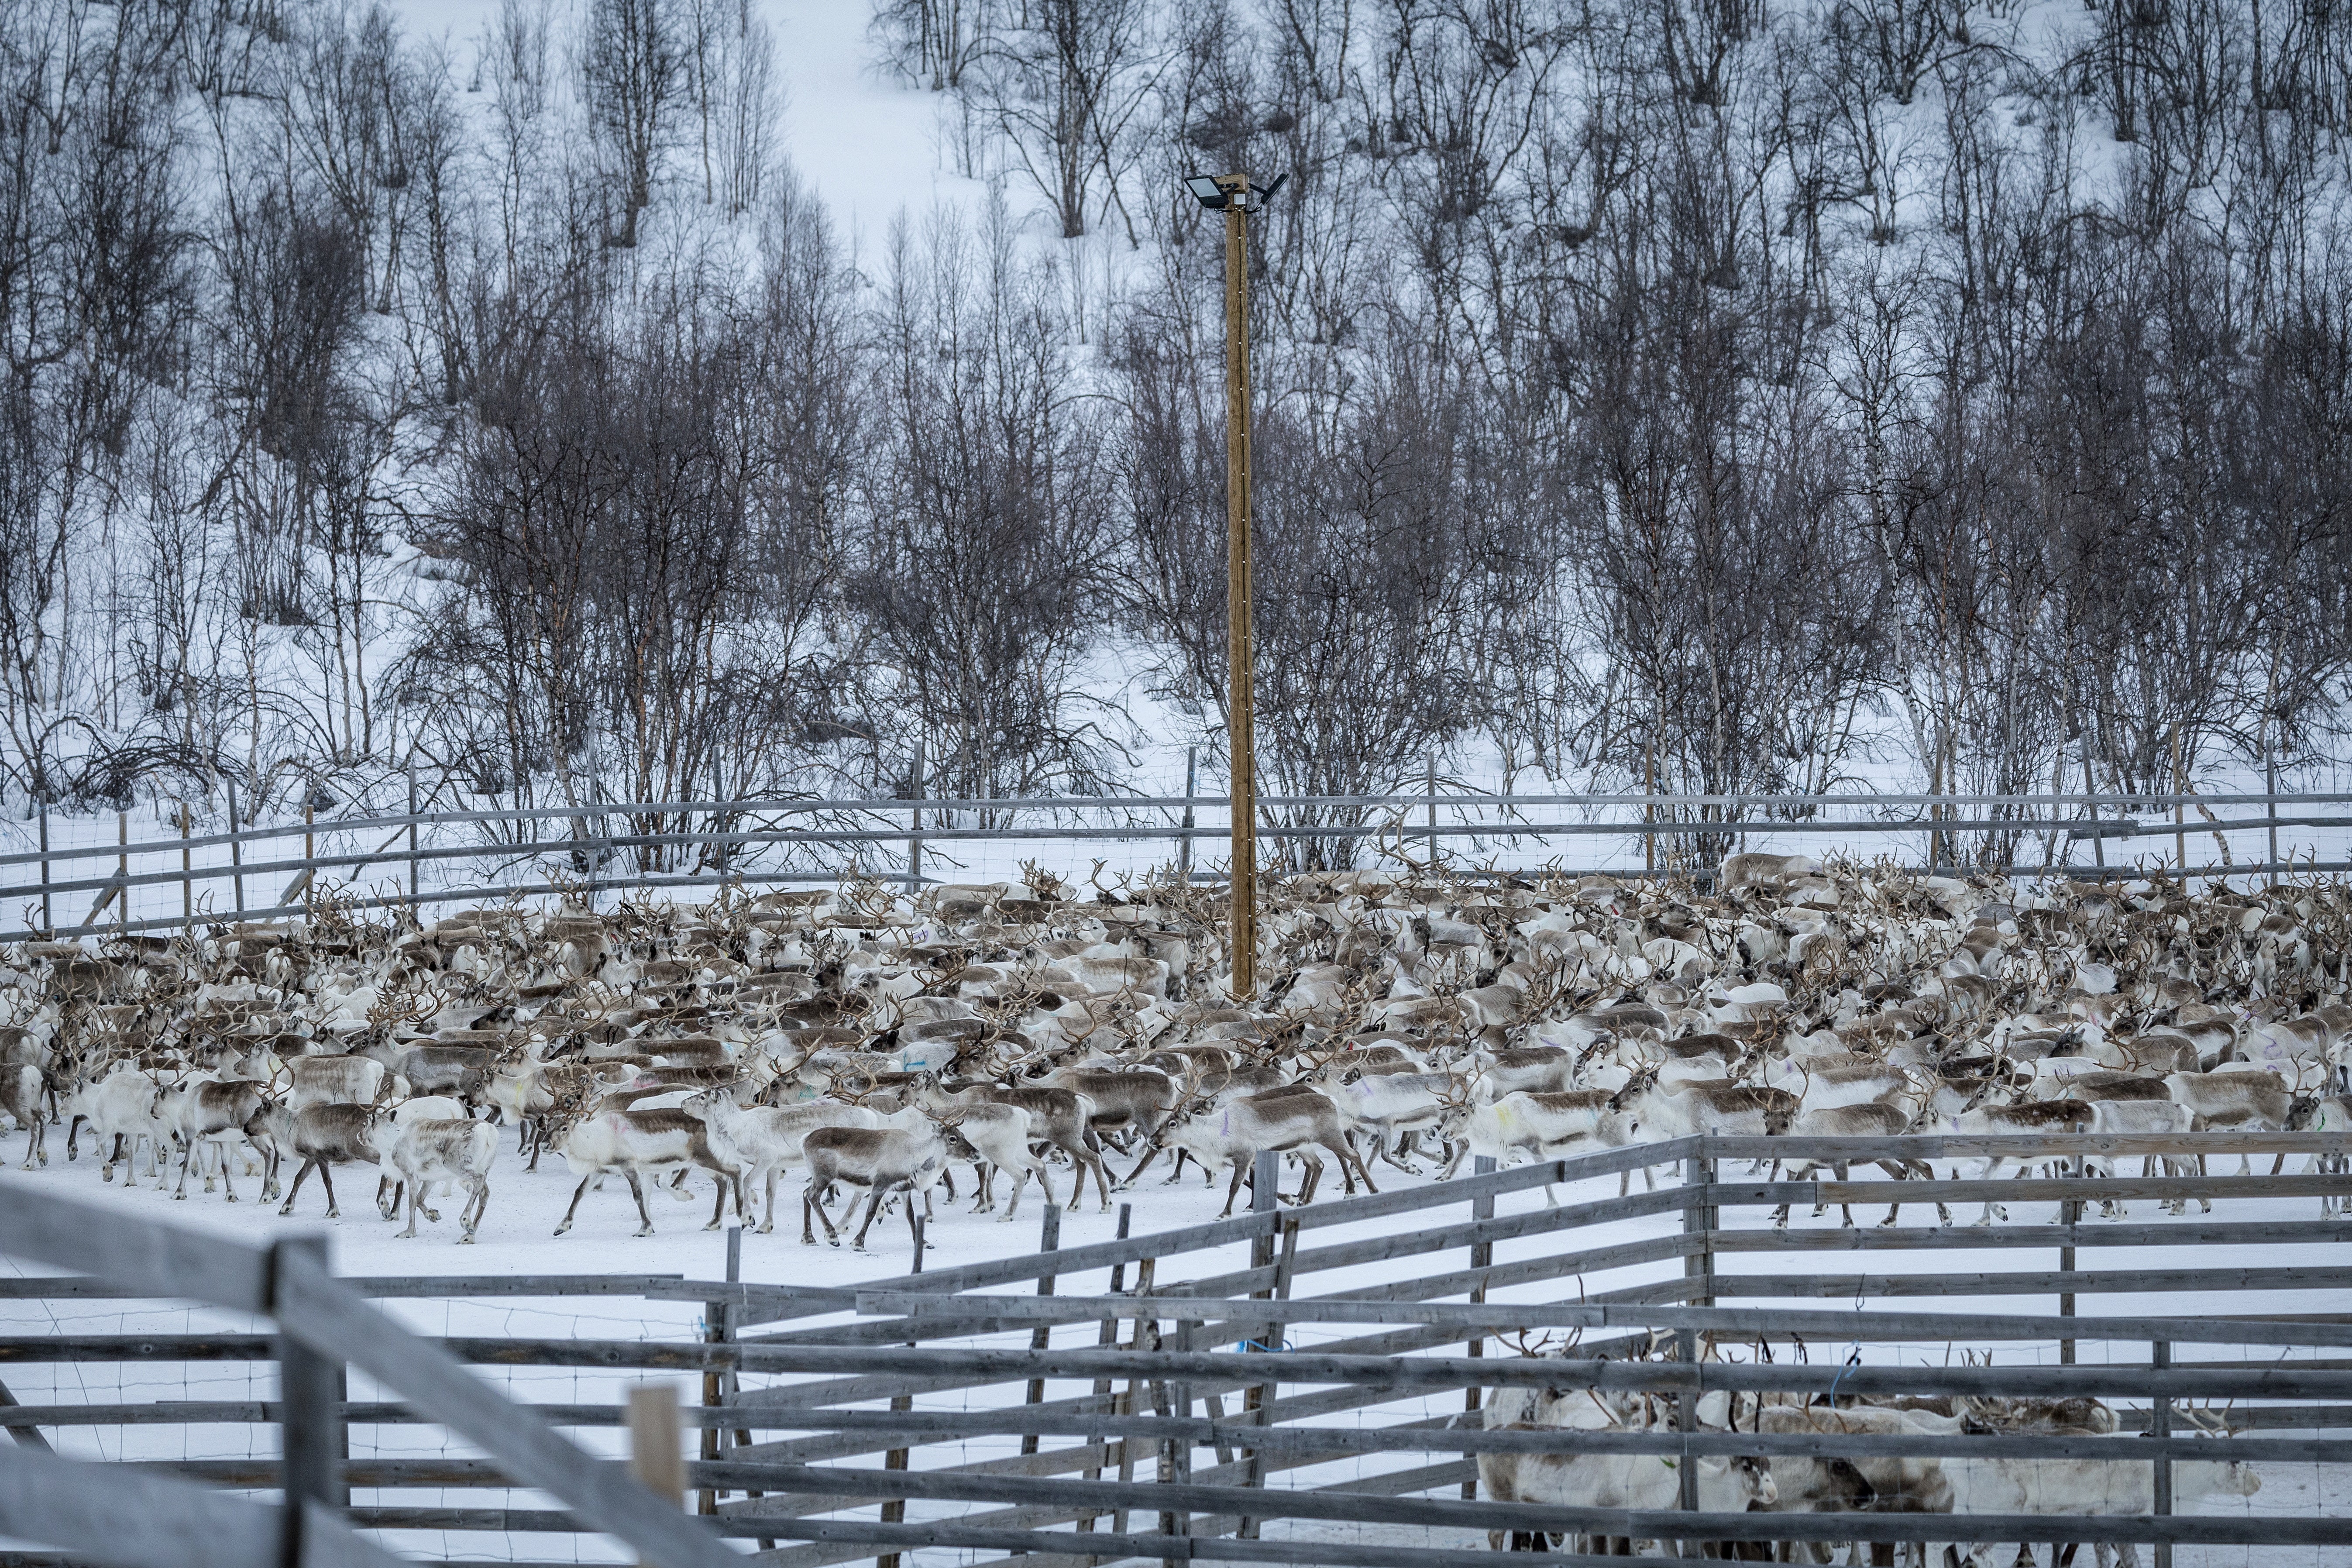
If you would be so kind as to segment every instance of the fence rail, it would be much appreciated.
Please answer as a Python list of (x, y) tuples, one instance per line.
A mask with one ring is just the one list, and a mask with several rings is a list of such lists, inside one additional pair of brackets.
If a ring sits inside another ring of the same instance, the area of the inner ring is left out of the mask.
[[(163, 931), (234, 918), (271, 920), (308, 911), (329, 890), (352, 910), (656, 889), (826, 884), (854, 873), (908, 887), (938, 884), (943, 850), (1117, 847), (1152, 852), (1127, 868), (1214, 882), (1217, 870), (1192, 868), (1192, 844), (1229, 837), (1222, 795), (884, 800), (693, 800), (352, 816), (131, 840), (125, 813), (110, 843), (51, 844), (45, 816), (37, 849), (0, 854), (0, 906), (24, 918), (0, 942), (85, 932)], [(2153, 865), (2196, 878), (2337, 873), (2352, 868), (2352, 795), (2335, 794), (2180, 795), (1597, 795), (1437, 793), (1262, 799), (1261, 837), (1276, 847), (1377, 845), (1471, 874), (1633, 870), (1592, 852), (1643, 844), (1642, 865), (1655, 868), (1661, 844), (1680, 868), (1705, 877), (1720, 853), (1752, 837), (1885, 854), (1926, 868), (2106, 875), (2147, 868), (2106, 865), (2107, 847), (2159, 840)], [(2042, 859), (1961, 855), (1961, 835), (1989, 835), (2014, 847), (2041, 840)], [(178, 915), (134, 912), (139, 894), (181, 889)], [(298, 839), (304, 853), (247, 859), (247, 849)], [(2189, 862), (2189, 838), (2213, 842), (2220, 858)], [(2263, 836), (2242, 861), (2231, 847), (2231, 834)], [(468, 834), (462, 841), (429, 841), (423, 829)], [(79, 921), (65, 901), (96, 896)], [(2256, 807), (2254, 815), (2213, 816), (2213, 807)]]

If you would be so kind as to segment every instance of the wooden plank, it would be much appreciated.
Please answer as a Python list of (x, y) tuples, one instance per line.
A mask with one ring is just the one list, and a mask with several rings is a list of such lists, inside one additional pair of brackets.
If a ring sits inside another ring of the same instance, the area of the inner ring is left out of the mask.
[[(0, 1532), (23, 1541), (43, 1542), (131, 1568), (247, 1568), (278, 1560), (285, 1531), (282, 1509), (229, 1496), (139, 1468), (85, 1464), (24, 1448), (0, 1448)], [(309, 1508), (303, 1525), (302, 1568), (396, 1568), (399, 1560), (358, 1535), (330, 1510)]]
[[(2054, 1270), (1958, 1275), (1931, 1274), (1843, 1275), (1718, 1275), (1717, 1297), (1891, 1299), (1950, 1296), (1958, 1293), (1992, 1296), (2052, 1294), (2063, 1289), (2077, 1293), (2142, 1293), (2352, 1289), (2352, 1269), (2215, 1268), (2174, 1269)], [(1628, 1288), (1637, 1292), (1674, 1291), (1674, 1283)], [(1610, 1300), (1625, 1292), (1595, 1292), (1595, 1300)], [(2219, 1342), (2210, 1331), (2198, 1337), (2201, 1342)]]
[[(1284, 1384), (1344, 1384), (1399, 1390), (1462, 1387), (1475, 1383), (1540, 1387), (1576, 1378), (1601, 1387), (1697, 1392), (1716, 1388), (1751, 1391), (1895, 1393), (2099, 1394), (2140, 1393), (2152, 1386), (2147, 1369), (2126, 1366), (1837, 1366), (1507, 1358), (1372, 1356), (1285, 1352), (1279, 1377)], [(1045, 1354), (1014, 1348), (877, 1348), (845, 1352), (824, 1347), (712, 1347), (744, 1352), (747, 1372), (826, 1372), (842, 1363), (1014, 1383), (1035, 1373), (1069, 1380), (1134, 1375), (1229, 1388), (1262, 1381), (1269, 1370), (1259, 1353), (1066, 1349)], [(2301, 1371), (2292, 1361), (2250, 1365), (2242, 1371), (2172, 1369), (2160, 1389), (2175, 1398), (2352, 1398), (2352, 1373)]]
[(267, 1253), (215, 1235), (182, 1229), (56, 1194), (53, 1190), (0, 1177), (0, 1253), (71, 1270), (137, 1290), (162, 1289), (171, 1296), (256, 1313), (268, 1311), (269, 1270)]
[[(1374, 1427), (1280, 1426), (1211, 1419), (1052, 1412), (1042, 1405), (990, 1411), (838, 1412), (833, 1417), (835, 1427), (873, 1440), (865, 1451), (877, 1451), (884, 1437), (942, 1442), (987, 1436), (1069, 1436), (1096, 1445), (1126, 1436), (1140, 1441), (1188, 1440), (1197, 1447), (1261, 1447), (1329, 1458), (1381, 1452), (1466, 1453), (1556, 1453), (1564, 1442), (1559, 1430), (1522, 1431), (1454, 1426), (1435, 1420)], [(1943, 1433), (1895, 1436), (1789, 1435), (1658, 1431), (1577, 1432), (1572, 1443), (1577, 1453), (1803, 1456), (1816, 1453), (1856, 1457), (1903, 1455), (2138, 1460), (2158, 1457), (2307, 1463), (2352, 1463), (2352, 1439), (2172, 1438), (2163, 1445), (2144, 1437)], [(745, 1458), (750, 1449), (732, 1449), (720, 1462), (797, 1462), (783, 1455)], [(1053, 1454), (1085, 1455), (1091, 1447), (1048, 1450)]]
[[(757, 1553), (747, 1561), (760, 1568), (814, 1568), (872, 1554), (853, 1548), (869, 1543), (970, 1550), (996, 1549), (1019, 1554), (1019, 1562), (1038, 1568), (1073, 1568), (1076, 1564), (1130, 1559), (1160, 1560), (1169, 1549), (1164, 1538), (1147, 1532), (1103, 1532), (1075, 1535), (1090, 1549), (1083, 1557), (1070, 1552), (1074, 1532), (982, 1525), (973, 1521), (997, 1516), (982, 1514), (954, 1521), (896, 1527), (887, 1536), (868, 1536), (864, 1521), (813, 1521), (797, 1529), (816, 1542), (843, 1543), (820, 1555), (804, 1548)], [(1185, 1548), (1186, 1556), (1200, 1560), (1375, 1568), (1494, 1568), (1495, 1557), (1489, 1552), (1367, 1545), (1349, 1540), (1228, 1540), (1196, 1536)], [(1622, 1568), (1628, 1559), (1576, 1553), (1546, 1553), (1541, 1568)]]
[[(1742, 1337), (1759, 1332), (1819, 1338), (1835, 1334), (1872, 1342), (1902, 1339), (2047, 1339), (2068, 1333), (2085, 1339), (2195, 1341), (2222, 1321), (2208, 1318), (2121, 1316), (2069, 1319), (2036, 1313), (1829, 1311), (1811, 1309), (1713, 1308), (1563, 1302), (1390, 1301), (1379, 1299), (1327, 1297), (1226, 1303), (1237, 1314), (1272, 1322), (1411, 1323), (1494, 1331), (1549, 1329), (1684, 1329)], [(2352, 1322), (2251, 1321), (2230, 1321), (2226, 1334), (2201, 1342), (2274, 1345), (2352, 1345)], [(1088, 1321), (1108, 1303), (1087, 1299), (964, 1298), (994, 1303), (985, 1321), (1004, 1330), (1043, 1321)], [(1197, 1310), (1197, 1304), (1181, 1298), (1118, 1298), (1122, 1310), (1169, 1311), (1178, 1304)], [(919, 1299), (889, 1294), (870, 1298), (877, 1307)]]
[[(1150, 1494), (1156, 1507), (1185, 1512), (1491, 1530), (1620, 1534), (1645, 1539), (1906, 1541), (1951, 1539), (1952, 1515), (1729, 1513), (1606, 1510), (1484, 1501), (1388, 1499), (1356, 1490), (1339, 1492), (1264, 1489), (1162, 1482)], [(2087, 1542), (2352, 1545), (2352, 1518), (2179, 1517), (2159, 1521), (2141, 1515), (2070, 1516), (2064, 1526), (2068, 1539)], [(1118, 1483), (869, 1470), (857, 1476), (859, 1486), (887, 1482), (903, 1496), (934, 1500), (1041, 1503), (1109, 1510), (1123, 1500)], [(720, 1483), (808, 1489), (843, 1484), (842, 1470), (804, 1467), (743, 1467), (740, 1483), (730, 1479), (724, 1464), (713, 1468)], [(1971, 1537), (2011, 1541), (2042, 1538), (2052, 1526), (2046, 1516), (1971, 1515)], [(733, 1531), (764, 1527), (748, 1515), (731, 1519)]]
[(1986, 1135), (1908, 1133), (1891, 1138), (1841, 1139), (1790, 1136), (1740, 1137), (1709, 1135), (1707, 1153), (1719, 1158), (1765, 1162), (1802, 1158), (1864, 1163), (1885, 1155), (1937, 1161), (2003, 1155), (2036, 1161), (2064, 1154), (2221, 1154), (2331, 1152), (2352, 1151), (2352, 1132), (2303, 1131), (2269, 1133), (2211, 1132), (2174, 1134), (2077, 1134)]
[(1987, 1226), (1826, 1226), (1727, 1229), (1716, 1234), (1717, 1251), (1787, 1252), (1899, 1250), (2037, 1250), (2059, 1246), (2179, 1247), (2229, 1246), (2272, 1247), (2284, 1243), (2352, 1243), (2352, 1235), (2340, 1220), (2242, 1222), (2180, 1219), (2148, 1223), (2084, 1222), (2074, 1226), (2008, 1224)]
[(1718, 1189), (1719, 1201), (1725, 1205), (1761, 1205), (1818, 1202), (1826, 1205), (1969, 1203), (2190, 1199), (2235, 1200), (2330, 1196), (2352, 1194), (2352, 1175), (2284, 1174), (2279, 1176), (2226, 1177), (2098, 1177), (1907, 1180), (1792, 1181), (1751, 1184), (1724, 1183)]

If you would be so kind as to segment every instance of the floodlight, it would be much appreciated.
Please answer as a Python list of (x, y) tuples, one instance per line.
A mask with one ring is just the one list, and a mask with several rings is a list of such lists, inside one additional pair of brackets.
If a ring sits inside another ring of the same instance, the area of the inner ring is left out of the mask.
[(1221, 210), (1227, 205), (1227, 192), (1213, 177), (1197, 174), (1185, 178), (1187, 186), (1203, 206), (1214, 210)]

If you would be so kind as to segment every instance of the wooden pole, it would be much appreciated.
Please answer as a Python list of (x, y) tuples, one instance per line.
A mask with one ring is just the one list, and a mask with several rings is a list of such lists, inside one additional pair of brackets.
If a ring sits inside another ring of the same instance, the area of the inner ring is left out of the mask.
[[(2175, 1506), (2173, 1466), (2168, 1457), (2153, 1460), (2152, 1510), (2156, 1517), (2168, 1518), (2173, 1514)], [(2171, 1400), (2160, 1393), (2150, 1399), (2151, 1436), (2160, 1440), (2171, 1436)], [(2152, 1343), (2151, 1370), (2159, 1371), (2168, 1369), (2171, 1363), (2171, 1344), (2166, 1341)], [(2173, 1568), (2173, 1550), (2170, 1542), (2156, 1542), (2153, 1549), (2155, 1568)]]
[(2275, 879), (2280, 871), (2277, 818), (2277, 758), (2274, 742), (2266, 737), (2265, 752), (2266, 778), (2265, 816), (2269, 818), (2268, 837), (2270, 877)]
[(2173, 809), (2176, 822), (2176, 864), (2181, 876), (2183, 893), (2187, 891), (2187, 867), (2185, 842), (2185, 803), (2179, 798), (2187, 793), (2182, 727), (2178, 721), (2173, 727), (2171, 738), (2175, 802)]
[[(283, 1563), (289, 1568), (299, 1568), (305, 1557), (306, 1513), (312, 1506), (339, 1510), (348, 1506), (349, 1494), (341, 1475), (347, 1456), (347, 1434), (340, 1409), (345, 1395), (343, 1365), (280, 1331), (278, 1344), (282, 1488), (287, 1504)], [(328, 1262), (328, 1244), (324, 1237), (299, 1237), (279, 1240), (271, 1247), (272, 1311), (278, 1310), (279, 1257), (300, 1252), (323, 1267)]]
[(1645, 822), (1650, 828), (1643, 836), (1645, 877), (1654, 878), (1657, 870), (1658, 835), (1654, 829), (1659, 819), (1657, 801), (1654, 745), (1645, 749), (1644, 789), (1645, 793)]
[(1433, 752), (1425, 759), (1425, 792), (1428, 862), (1433, 872), (1438, 863), (1439, 846), (1437, 833), (1436, 761)]
[[(129, 870), (127, 852), (118, 854), (117, 888), (116, 891), (118, 924), (126, 936), (129, 931), (131, 891), (129, 883)], [(118, 810), (118, 845), (122, 847), (128, 844), (127, 814), (126, 810)]]
[[(722, 1301), (706, 1306), (704, 1327), (707, 1342), (724, 1343), (731, 1340), (732, 1304)], [(715, 1409), (723, 1404), (733, 1374), (715, 1365), (703, 1372), (702, 1402), (706, 1408)], [(740, 1223), (726, 1228), (726, 1279), (730, 1283), (740, 1283), (742, 1228)], [(706, 1421), (699, 1436), (699, 1457), (709, 1462), (720, 1458), (720, 1428)], [(697, 1511), (705, 1516), (716, 1516), (719, 1496), (717, 1489), (706, 1487), (699, 1491)]]
[[(1471, 1268), (1481, 1271), (1491, 1268), (1493, 1262), (1493, 1243), (1476, 1241), (1469, 1247)], [(1495, 1217), (1495, 1201), (1491, 1193), (1471, 1201), (1471, 1220), (1474, 1226)], [(1473, 1175), (1490, 1175), (1497, 1167), (1496, 1158), (1489, 1156), (1473, 1156)], [(1475, 1415), (1481, 1407), (1481, 1390), (1475, 1386), (1465, 1389), (1465, 1412)], [(1486, 1288), (1483, 1275), (1467, 1295), (1473, 1304), (1486, 1302)], [(1463, 1481), (1461, 1495), (1464, 1500), (1475, 1500), (1479, 1482), (1475, 1478)], [(1484, 1338), (1479, 1336), (1467, 1342), (1465, 1353), (1471, 1357), (1483, 1357)]]
[[(2089, 729), (2086, 723), (2081, 738), (2080, 755), (2085, 797), (2096, 795), (2091, 761), (2091, 743)], [(2101, 869), (2105, 869), (2104, 841), (2097, 832), (2099, 822), (2098, 808), (2095, 800), (2086, 798), (2086, 807), (2093, 830), (2092, 839), (2095, 863)]]
[(627, 1420), (630, 1441), (630, 1468), (636, 1479), (661, 1498), (682, 1506), (687, 1487), (679, 1396), (674, 1383), (634, 1384), (629, 1391)]
[(242, 917), (246, 910), (243, 879), (241, 871), (241, 845), (237, 838), (240, 828), (237, 792), (234, 778), (226, 780), (230, 854), (235, 907), (238, 916)]
[[(1045, 1253), (1058, 1250), (1063, 1213), (1061, 1206), (1047, 1203), (1044, 1209), (1039, 1252)], [(1046, 1383), (1042, 1377), (1029, 1380), (1025, 1393), (1025, 1403), (1033, 1405), (1043, 1404)], [(1051, 1324), (1041, 1323), (1032, 1332), (1031, 1350), (1040, 1352), (1049, 1349)], [(1035, 1291), (1041, 1296), (1051, 1296), (1055, 1291), (1055, 1277), (1050, 1274), (1040, 1277)], [(1039, 1437), (1033, 1434), (1023, 1436), (1020, 1451), (1026, 1456), (1038, 1453)]]
[(54, 939), (55, 931), (51, 896), (47, 889), (51, 879), (51, 870), (47, 856), (49, 848), (48, 811), (47, 804), (43, 802), (38, 808), (38, 823), (39, 848), (42, 854), (40, 879), (44, 889), (41, 897), (42, 922), (45, 936)]
[[(412, 908), (416, 908), (419, 889), (418, 832), (417, 825), (413, 819), (406, 827), (408, 857), (408, 891)], [(415, 763), (412, 759), (406, 767), (407, 814), (412, 819), (418, 815), (418, 797)]]
[[(2079, 1201), (2069, 1199), (2059, 1205), (2059, 1221), (2072, 1234), (2081, 1220), (2082, 1205)], [(2060, 1272), (2071, 1277), (2076, 1267), (2076, 1248), (2069, 1244), (2058, 1249)], [(2076, 1316), (2076, 1295), (2070, 1290), (2059, 1294), (2059, 1315), (2067, 1318)], [(2064, 1365), (2075, 1364), (2077, 1342), (2070, 1338), (2060, 1342), (2060, 1364)], [(2084, 1157), (2077, 1153), (2067, 1160), (2066, 1171), (2069, 1177), (2081, 1178), (2084, 1173)]]
[[(920, 883), (922, 876), (921, 859), (922, 845), (920, 835), (922, 825), (922, 812), (919, 804), (910, 808), (908, 847), (908, 890), (910, 895)], [(912, 773), (910, 798), (919, 803), (926, 791), (926, 761), (923, 744), (919, 740), (915, 746)]]
[(193, 885), (191, 856), (186, 841), (191, 836), (191, 811), (186, 802), (178, 802), (177, 815), (180, 836), (184, 841), (182, 852), (184, 921), (184, 929), (193, 932)]
[[(913, 1258), (909, 1272), (919, 1275), (923, 1269), (926, 1222), (922, 1215), (911, 1212), (915, 1195), (909, 1192), (908, 1198), (912, 1238)], [(879, 1516), (885, 1524), (900, 1523), (905, 1520), (906, 1500), (900, 1496), (882, 1502)], [(904, 1471), (910, 1468), (910, 1450), (904, 1447), (886, 1451), (884, 1469)], [(903, 1559), (897, 1552), (877, 1555), (875, 1568), (898, 1568)], [(892, 1397), (889, 1408), (895, 1412), (911, 1412), (913, 1405), (911, 1394)], [(908, 1341), (910, 1347), (919, 1342)]]
[(1192, 803), (1197, 785), (1198, 745), (1187, 747), (1187, 761), (1184, 805), (1181, 825), (1185, 831), (1180, 841), (1178, 860), (1181, 880), (1189, 887), (1191, 879), (1192, 857), (1192, 838), (1191, 831), (1195, 826), (1195, 812)]
[(310, 830), (314, 823), (315, 806), (311, 798), (306, 798), (304, 807), (305, 834), (304, 838), (304, 856), (305, 865), (302, 881), (302, 892), (304, 913), (306, 921), (310, 918), (312, 908), (311, 888), (315, 879), (315, 859), (314, 835)]
[(1250, 184), (1246, 174), (1217, 175), (1216, 182), (1225, 192), (1225, 263), (1227, 439), (1229, 734), (1231, 759), (1231, 993), (1235, 999), (1254, 998), (1256, 988), (1256, 849), (1254, 744), (1254, 638), (1252, 627), (1250, 393), (1246, 309), (1246, 222)]

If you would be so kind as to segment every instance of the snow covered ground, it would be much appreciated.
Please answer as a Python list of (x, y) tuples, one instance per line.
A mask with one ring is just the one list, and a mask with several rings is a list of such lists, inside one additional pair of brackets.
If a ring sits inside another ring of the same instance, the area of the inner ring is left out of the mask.
[[(655, 1197), (656, 1237), (635, 1238), (635, 1213), (618, 1184), (587, 1196), (570, 1236), (551, 1235), (573, 1187), (553, 1155), (530, 1175), (506, 1150), (479, 1246), (457, 1247), (452, 1211), (414, 1241), (400, 1241), (372, 1207), (373, 1173), (347, 1169), (338, 1185), (343, 1217), (328, 1222), (314, 1184), (290, 1220), (255, 1202), (250, 1186), (235, 1207), (210, 1194), (175, 1203), (143, 1182), (134, 1190), (101, 1184), (88, 1159), (68, 1165), (56, 1140), (51, 1166), (10, 1181), (253, 1241), (324, 1229), (345, 1274), (674, 1272), (703, 1279), (721, 1275), (724, 1237), (704, 1230), (711, 1192), (698, 1184), (691, 1203)], [(626, 1298), (386, 1302), (384, 1309), (425, 1333), (636, 1339), (698, 1337), (698, 1307)], [(267, 1398), (272, 1380), (268, 1363), (68, 1363), (12, 1366), (9, 1390), (21, 1402)], [(849, 1286), (903, 1274), (910, 1257), (906, 1225), (895, 1215), (877, 1224), (871, 1254), (801, 1245), (791, 1214), (774, 1235), (745, 1237), (742, 1273), (750, 1281)], [(180, 1332), (239, 1325), (227, 1315), (160, 1303), (0, 1302), (7, 1332)], [(1985, 1250), (1722, 1256), (1717, 1268), (1734, 1273), (1840, 1271), (1861, 1264), (1884, 1274), (2052, 1268), (2052, 1254)], [(72, 1428), (58, 1434), (63, 1450), (96, 1458), (227, 1458), (268, 1451), (267, 1427)], [(2250, 1296), (2116, 1293), (2082, 1297), (2084, 1314), (2326, 1313), (2343, 1309), (2340, 1292), (2316, 1288)], [(2299, 1247), (2290, 1257), (2264, 1247), (2084, 1249), (2082, 1268), (2116, 1271), (2157, 1265), (2338, 1268), (2352, 1260), (2352, 1227), (2343, 1246)], [(2197, 1510), (2290, 1515), (2352, 1510), (2352, 1477), (2344, 1467), (2264, 1465), (2263, 1492), (2249, 1500), (2207, 1500)], [(943, 1204), (927, 1265), (934, 1270), (1034, 1248), (1040, 1215), (1033, 1194), (1009, 1226)], [(1193, 1182), (1164, 1187), (1155, 1173), (1130, 1194), (1138, 1236), (1213, 1219), (1223, 1196)], [(616, 1402), (629, 1378), (588, 1371), (492, 1369), (486, 1373), (529, 1400)], [(564, 1561), (583, 1549), (571, 1538), (425, 1535), (394, 1542), (427, 1554)], [(1298, 1295), (1349, 1295), (1375, 1284), (1462, 1266), (1462, 1253), (1451, 1251), (1302, 1279)], [(1673, 1215), (1496, 1245), (1496, 1262), (1614, 1242), (1678, 1227)], [(2181, 1567), (2340, 1565), (2347, 1557), (2316, 1548), (2183, 1550)], [(1562, 1300), (1680, 1270), (1671, 1263), (1496, 1291), (1496, 1300)], [(2051, 1299), (1855, 1299), (1787, 1305), (1905, 1310), (2053, 1310)], [(1276, 1484), (1313, 1488), (1436, 1462), (1442, 1456), (1387, 1454), (1282, 1473)], [(432, 1427), (367, 1427), (354, 1432), (353, 1456), (467, 1453)], [(1448, 1224), (1463, 1215), (1451, 1205), (1315, 1233), (1314, 1245)], [(1268, 1533), (1338, 1534), (1367, 1543), (1475, 1544), (1418, 1530), (1297, 1523)], [(1334, 1424), (1393, 1422), (1459, 1410), (1459, 1395), (1438, 1394), (1328, 1418)], [(2241, 1201), (2217, 1205), (2216, 1219), (2310, 1218), (2314, 1199)], [(1246, 1265), (1242, 1247), (1163, 1264), (1160, 1285)], [(1091, 1203), (1064, 1218), (1064, 1247), (1111, 1239), (1117, 1220)], [(927, 1449), (917, 1468), (982, 1458), (1017, 1445), (1003, 1437)], [(1811, 1360), (1920, 1358), (1926, 1348), (1816, 1343)], [(429, 1506), (491, 1506), (500, 1494), (415, 1489), (378, 1500)], [(2277, 1360), (2280, 1351), (2242, 1352), (2220, 1344), (2175, 1346), (2176, 1360)], [(2146, 1363), (2146, 1346), (2084, 1342), (2080, 1360)], [(1993, 1346), (1999, 1361), (2055, 1365), (2054, 1342)], [(965, 1409), (1006, 1391), (920, 1396), (918, 1408)], [(1363, 1331), (1358, 1328), (1299, 1325), (1290, 1339), (1299, 1348)], [(1062, 1295), (1100, 1292), (1108, 1280), (1100, 1270), (1059, 1280)], [(1502, 1214), (1531, 1211), (1545, 1202), (1539, 1189), (1500, 1198)], [(1560, 1192), (1563, 1202), (1614, 1195), (1604, 1178)], [(2050, 1205), (2015, 1205), (2014, 1224), (2048, 1223)], [(1092, 1324), (1060, 1330), (1057, 1343), (1094, 1343)], [(588, 1428), (582, 1440), (617, 1452), (618, 1433)], [(1733, 1212), (1733, 1226), (1762, 1225), (1761, 1215)], [(1049, 1399), (1084, 1391), (1076, 1384), (1048, 1389)], [(2153, 1205), (2140, 1205), (2135, 1221), (2157, 1220)]]

